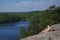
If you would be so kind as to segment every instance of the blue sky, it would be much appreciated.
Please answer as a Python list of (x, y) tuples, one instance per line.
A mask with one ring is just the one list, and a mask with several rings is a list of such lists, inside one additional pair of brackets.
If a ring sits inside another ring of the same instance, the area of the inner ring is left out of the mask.
[(54, 4), (58, 6), (59, 4), (60, 6), (60, 0), (0, 0), (0, 12), (16, 12), (29, 11), (41, 10), (45, 10), (46, 9), (50, 6)]

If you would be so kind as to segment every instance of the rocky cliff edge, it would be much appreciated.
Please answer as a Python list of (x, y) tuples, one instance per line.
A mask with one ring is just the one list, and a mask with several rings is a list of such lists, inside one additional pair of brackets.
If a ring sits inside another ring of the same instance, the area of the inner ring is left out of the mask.
[(19, 39), (22, 40), (60, 40), (60, 24), (54, 24), (56, 25), (52, 25), (51, 28), (52, 29), (54, 29), (54, 31), (44, 32), (46, 33), (40, 33), (36, 35), (24, 38), (25, 39)]

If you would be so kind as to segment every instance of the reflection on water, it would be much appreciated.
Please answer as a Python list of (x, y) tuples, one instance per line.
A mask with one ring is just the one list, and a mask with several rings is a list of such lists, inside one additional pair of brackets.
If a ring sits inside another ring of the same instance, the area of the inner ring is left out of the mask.
[(29, 23), (28, 21), (18, 21), (20, 22), (6, 24), (0, 24), (0, 40), (15, 40), (19, 37), (20, 31), (20, 26), (24, 26), (25, 28), (28, 27)]

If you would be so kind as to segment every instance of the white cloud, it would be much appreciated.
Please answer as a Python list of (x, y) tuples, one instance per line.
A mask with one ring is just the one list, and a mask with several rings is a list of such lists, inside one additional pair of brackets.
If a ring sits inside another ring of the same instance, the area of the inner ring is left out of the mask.
[(22, 1), (19, 3), (32, 3), (34, 2), (26, 1)]
[(21, 1), (21, 2), (14, 4), (17, 6), (24, 5), (28, 5), (33, 3), (34, 2), (26, 1)]
[(22, 6), (22, 5), (26, 6), (34, 4), (35, 5), (39, 3), (40, 2), (36, 2), (28, 1), (21, 1), (21, 2), (14, 4), (17, 6)]
[(38, 2), (35, 2), (35, 4), (38, 4)]

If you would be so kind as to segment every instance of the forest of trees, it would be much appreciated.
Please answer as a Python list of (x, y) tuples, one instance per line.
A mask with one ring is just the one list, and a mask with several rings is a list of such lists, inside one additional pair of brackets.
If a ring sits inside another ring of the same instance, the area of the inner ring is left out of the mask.
[[(39, 16), (41, 12), (42, 13), (45, 13), (41, 11), (33, 11), (31, 12), (24, 12), (26, 13), (22, 12), (0, 12), (0, 24), (3, 23), (7, 23), (14, 22), (22, 20), (26, 20), (31, 21), (31, 18), (35, 16)], [(37, 13), (37, 14), (36, 15), (36, 13)]]

